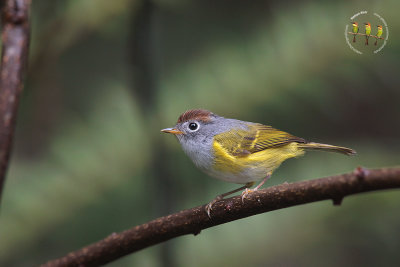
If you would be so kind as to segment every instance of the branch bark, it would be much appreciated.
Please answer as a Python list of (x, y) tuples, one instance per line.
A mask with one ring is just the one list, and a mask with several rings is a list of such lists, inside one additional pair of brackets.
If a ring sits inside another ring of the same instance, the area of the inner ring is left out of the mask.
[(48, 262), (42, 266), (50, 267), (59, 266), (95, 266), (102, 265), (115, 260), (128, 254), (182, 235), (191, 234), (198, 235), (201, 230), (225, 223), (261, 213), (317, 201), (332, 199), (335, 205), (340, 205), (342, 200), (346, 196), (359, 193), (394, 188), (400, 188), (400, 168), (391, 168), (370, 170), (358, 167), (354, 172), (340, 175), (288, 184), (288, 183), (263, 189), (253, 193), (242, 203), (240, 196), (233, 197), (214, 204), (210, 219), (204, 210), (205, 206), (200, 206), (153, 220), (120, 233), (114, 233), (102, 240), (55, 260)]
[(6, 0), (2, 13), (2, 53), (0, 75), (0, 201), (2, 193), (11, 150), (19, 100), (20, 95), (23, 87), (23, 79), (27, 64), (30, 30), (29, 17), (31, 0)]

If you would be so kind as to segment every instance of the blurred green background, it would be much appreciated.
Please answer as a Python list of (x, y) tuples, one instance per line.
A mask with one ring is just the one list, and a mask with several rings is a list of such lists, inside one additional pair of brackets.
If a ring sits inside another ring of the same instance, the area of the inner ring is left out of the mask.
[[(191, 1), (65, 0), (61, 1), (33, 1), (30, 59), (26, 85), (20, 107), (14, 149), (2, 201), (0, 220), (0, 266), (33, 266), (58, 257), (120, 231), (170, 213), (206, 203), (218, 194), (238, 186), (210, 178), (195, 168), (172, 136), (161, 134), (159, 130), (174, 125), (178, 116), (188, 108), (205, 108), (223, 116), (264, 123), (313, 141), (348, 146), (358, 151), (358, 157), (346, 157), (338, 154), (311, 152), (301, 158), (287, 161), (274, 174), (268, 186), (349, 172), (359, 165), (372, 168), (399, 165), (400, 153), (400, 30), (399, 1), (247, 1)], [(346, 197), (341, 207), (334, 207), (329, 200), (258, 215), (203, 231), (197, 236), (185, 236), (125, 257), (108, 265), (115, 266), (400, 266), (400, 191), (392, 190)], [(386, 47), (379, 53), (355, 54), (346, 43), (343, 31), (353, 15), (363, 9), (380, 14), (388, 24), (390, 36)]]

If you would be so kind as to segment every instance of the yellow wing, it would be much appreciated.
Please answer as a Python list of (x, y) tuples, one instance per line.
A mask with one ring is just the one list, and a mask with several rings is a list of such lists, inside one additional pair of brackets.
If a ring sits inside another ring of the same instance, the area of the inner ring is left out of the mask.
[(259, 124), (248, 124), (249, 130), (234, 129), (230, 131), (216, 135), (213, 140), (220, 144), (225, 151), (233, 156), (246, 156), (266, 149), (279, 147), (294, 142), (301, 143), (305, 143), (304, 139), (297, 137), (285, 132), (275, 129), (270, 126)]

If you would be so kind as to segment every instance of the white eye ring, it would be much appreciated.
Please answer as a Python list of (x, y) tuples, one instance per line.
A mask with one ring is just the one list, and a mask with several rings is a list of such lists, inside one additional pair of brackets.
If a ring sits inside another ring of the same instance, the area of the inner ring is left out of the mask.
[(188, 127), (189, 131), (194, 132), (196, 131), (200, 128), (199, 123), (195, 122), (190, 122), (188, 125)]

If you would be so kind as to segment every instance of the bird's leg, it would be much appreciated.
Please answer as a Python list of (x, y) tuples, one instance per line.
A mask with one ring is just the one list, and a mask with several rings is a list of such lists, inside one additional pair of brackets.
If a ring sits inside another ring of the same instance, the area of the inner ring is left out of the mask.
[(244, 189), (246, 189), (254, 185), (254, 182), (251, 182), (247, 183), (243, 186), (234, 190), (221, 194), (214, 198), (211, 202), (206, 205), (205, 209), (209, 217), (211, 218), (210, 213), (212, 209), (213, 204), (214, 204), (218, 201), (222, 200), (223, 199), (227, 196), (235, 193)]
[(256, 191), (271, 177), (271, 173), (269, 173), (254, 189), (251, 189), (247, 188), (243, 191), (241, 195), (242, 199), (242, 202), (244, 202), (244, 199), (251, 193)]

